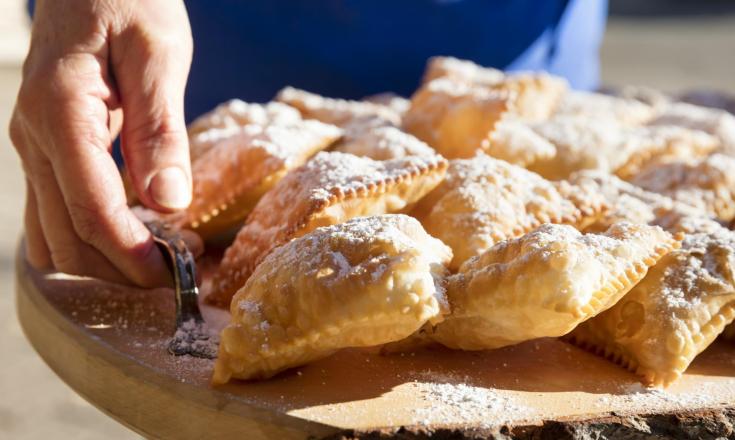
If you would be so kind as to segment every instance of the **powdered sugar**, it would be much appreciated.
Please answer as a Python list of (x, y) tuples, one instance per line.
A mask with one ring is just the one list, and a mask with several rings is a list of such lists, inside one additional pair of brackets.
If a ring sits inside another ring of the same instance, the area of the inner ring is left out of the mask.
[(411, 156), (431, 157), (437, 153), (421, 140), (392, 126), (384, 126), (374, 127), (367, 124), (352, 125), (347, 129), (344, 141), (337, 146), (334, 151), (353, 154), (357, 156), (363, 156), (378, 160), (386, 160)]
[(455, 375), (439, 374), (429, 371), (418, 373), (418, 377), (411, 385), (419, 396), (421, 405), (413, 410), (414, 423), (429, 426), (435, 425), (462, 424), (471, 423), (480, 427), (496, 426), (513, 417), (524, 416), (531, 416), (535, 411), (518, 403), (494, 389), (472, 385), (470, 377), (459, 377)]

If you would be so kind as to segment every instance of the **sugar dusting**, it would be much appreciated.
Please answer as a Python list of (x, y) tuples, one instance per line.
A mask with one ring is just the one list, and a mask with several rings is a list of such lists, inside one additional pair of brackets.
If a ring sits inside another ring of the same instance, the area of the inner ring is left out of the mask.
[(422, 405), (412, 410), (413, 423), (426, 426), (471, 423), (481, 428), (498, 425), (510, 421), (510, 417), (517, 418), (518, 415), (529, 416), (536, 411), (519, 403), (492, 388), (475, 386), (469, 376), (464, 376), (427, 370), (421, 372), (411, 373), (416, 379), (410, 384), (413, 393), (418, 395)]
[(597, 407), (629, 409), (638, 413), (656, 413), (666, 410), (689, 410), (726, 404), (721, 397), (722, 383), (702, 382), (698, 387), (698, 391), (694, 392), (676, 393), (657, 388), (648, 388), (638, 383), (631, 383), (621, 384), (619, 388), (619, 394), (612, 394), (600, 396), (594, 404)]

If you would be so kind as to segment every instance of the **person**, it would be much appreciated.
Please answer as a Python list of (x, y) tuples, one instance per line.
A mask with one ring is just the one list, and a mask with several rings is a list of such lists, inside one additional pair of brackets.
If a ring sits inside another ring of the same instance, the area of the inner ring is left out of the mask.
[(416, 86), (428, 56), (450, 55), (509, 70), (544, 70), (566, 77), (575, 88), (595, 89), (599, 74), (598, 49), (604, 28), (607, 0), (406, 0), (401, 2), (378, 0), (192, 0), (185, 3), (179, 0), (41, 0), (29, 3), (33, 16), (31, 43), (10, 128), (10, 137), (21, 159), (26, 178), (25, 243), (27, 260), (35, 267), (151, 287), (170, 283), (166, 266), (147, 229), (127, 206), (124, 188), (111, 148), (117, 135), (135, 192), (145, 206), (163, 213), (184, 209), (191, 201), (191, 177), (186, 121), (235, 96), (250, 101), (268, 101), (281, 86), (292, 85), (329, 96), (356, 98), (389, 90), (408, 96)]

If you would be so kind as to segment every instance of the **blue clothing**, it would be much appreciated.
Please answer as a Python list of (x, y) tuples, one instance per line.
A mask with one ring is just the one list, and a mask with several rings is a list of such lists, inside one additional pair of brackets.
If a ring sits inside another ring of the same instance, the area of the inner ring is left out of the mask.
[(472, 60), (480, 64), (510, 70), (544, 70), (566, 77), (576, 89), (594, 89), (598, 86), (599, 68), (598, 51), (604, 29), (608, 0), (188, 0), (186, 3), (194, 37), (194, 57), (186, 93), (186, 114), (188, 120), (235, 96), (248, 101), (268, 101), (282, 86), (291, 85), (328, 96), (355, 98), (386, 91), (410, 95), (417, 85), (428, 58), (434, 55), (449, 55)]

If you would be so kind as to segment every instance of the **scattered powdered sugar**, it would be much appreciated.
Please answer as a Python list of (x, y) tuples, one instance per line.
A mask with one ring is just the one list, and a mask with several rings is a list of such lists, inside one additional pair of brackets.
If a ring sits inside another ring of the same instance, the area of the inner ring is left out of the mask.
[(417, 156), (430, 157), (436, 154), (434, 150), (421, 140), (392, 126), (383, 126), (375, 127), (363, 123), (361, 124), (351, 124), (346, 133), (344, 141), (337, 146), (334, 151), (353, 154), (357, 156), (362, 156), (377, 160), (386, 160), (400, 158), (408, 156)]
[(291, 180), (295, 179), (299, 182), (295, 189), (306, 192), (306, 199), (317, 200), (328, 200), (336, 193), (346, 193), (381, 183), (393, 181), (421, 171), (437, 165), (442, 159), (438, 157), (419, 158), (414, 156), (384, 161), (377, 161), (367, 158), (336, 152), (320, 153), (298, 170), (285, 178)]
[(638, 413), (653, 412), (660, 412), (665, 409), (685, 409), (690, 410), (719, 404), (718, 398), (712, 398), (711, 395), (717, 394), (713, 388), (721, 385), (705, 382), (701, 384), (699, 392), (673, 393), (657, 388), (648, 388), (638, 383), (621, 384), (620, 389), (621, 394), (606, 395), (598, 399), (597, 405), (606, 407), (615, 406), (621, 406), (629, 408)]
[(495, 425), (508, 421), (511, 414), (527, 416), (531, 414), (533, 410), (515, 402), (509, 397), (503, 395), (496, 389), (474, 386), (469, 381), (470, 377), (461, 377), (451, 374), (444, 374), (427, 371), (416, 374), (419, 378), (411, 384), (419, 395), (424, 405), (414, 409), (413, 414), (415, 423), (425, 425), (458, 424), (467, 423), (478, 424), (482, 427)]
[(219, 129), (242, 126), (250, 124), (266, 125), (270, 123), (292, 123), (301, 119), (299, 112), (295, 109), (282, 103), (272, 102), (266, 104), (248, 103), (238, 99), (232, 99), (221, 104), (211, 111), (197, 118), (189, 127), (189, 132), (194, 134), (215, 128)]

